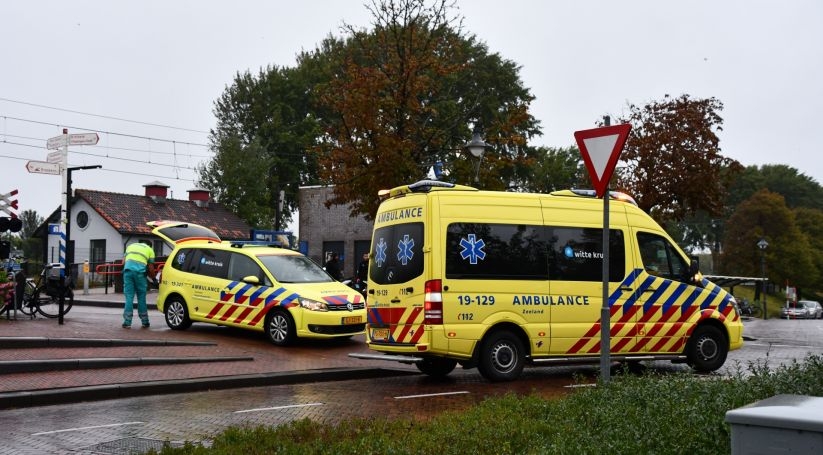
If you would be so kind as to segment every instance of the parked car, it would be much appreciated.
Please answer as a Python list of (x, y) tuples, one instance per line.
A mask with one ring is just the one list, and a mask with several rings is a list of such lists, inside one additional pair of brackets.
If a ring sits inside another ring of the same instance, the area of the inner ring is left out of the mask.
[(805, 300), (801, 300), (795, 303), (793, 302), (788, 302), (781, 310), (781, 318), (794, 319), (818, 319), (823, 318), (823, 307), (818, 301)]
[(273, 344), (283, 346), (293, 343), (298, 338), (346, 338), (363, 333), (366, 321), (365, 298), (357, 291), (335, 280), (309, 258), (295, 251), (259, 242), (241, 241), (223, 241), (210, 229), (190, 223), (171, 221), (150, 222), (154, 233), (175, 247), (162, 269), (157, 300), (157, 309), (165, 314), (167, 325), (174, 330), (185, 330), (195, 322), (204, 322), (264, 332)]

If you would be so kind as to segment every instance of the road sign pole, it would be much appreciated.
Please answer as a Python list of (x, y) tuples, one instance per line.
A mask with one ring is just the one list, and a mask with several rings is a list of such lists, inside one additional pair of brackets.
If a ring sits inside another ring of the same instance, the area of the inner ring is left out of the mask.
[(602, 267), (602, 300), (600, 322), (601, 333), (600, 348), (600, 359), (601, 377), (604, 383), (608, 383), (610, 379), (610, 348), (611, 308), (609, 300), (609, 286), (610, 278), (609, 263), (610, 259), (609, 244), (610, 223), (609, 218), (609, 208), (610, 198), (608, 185), (631, 128), (629, 124), (610, 126), (609, 117), (605, 117), (605, 127), (575, 132), (574, 135), (595, 188), (597, 197), (603, 197)]
[[(68, 205), (70, 197), (68, 193), (69, 179), (67, 162), (68, 150), (68, 141), (65, 141), (61, 149), (61, 158), (60, 163), (62, 186), (61, 214), (60, 219), (59, 261), (61, 269), (60, 272), (60, 290), (58, 314), (58, 325), (64, 324), (63, 316), (64, 308), (64, 291), (66, 283), (67, 263), (67, 254), (68, 248), (67, 241)], [(63, 128), (63, 136), (67, 135), (68, 130)]]

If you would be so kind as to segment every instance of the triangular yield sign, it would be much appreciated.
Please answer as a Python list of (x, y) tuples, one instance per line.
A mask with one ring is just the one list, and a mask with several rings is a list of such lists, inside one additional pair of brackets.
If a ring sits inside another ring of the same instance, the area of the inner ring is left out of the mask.
[(631, 124), (622, 124), (586, 130), (576, 131), (574, 135), (595, 188), (597, 197), (602, 197), (615, 168), (631, 129)]

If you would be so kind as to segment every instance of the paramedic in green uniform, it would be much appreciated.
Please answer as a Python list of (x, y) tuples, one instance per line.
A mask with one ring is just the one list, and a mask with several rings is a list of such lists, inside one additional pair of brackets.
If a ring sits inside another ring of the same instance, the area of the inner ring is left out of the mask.
[(131, 328), (133, 313), (133, 302), (135, 294), (137, 295), (138, 309), (138, 315), (144, 328), (148, 328), (150, 324), (146, 302), (147, 284), (147, 273), (153, 275), (155, 255), (151, 246), (139, 242), (128, 245), (124, 256), (123, 277), (125, 304), (122, 328)]

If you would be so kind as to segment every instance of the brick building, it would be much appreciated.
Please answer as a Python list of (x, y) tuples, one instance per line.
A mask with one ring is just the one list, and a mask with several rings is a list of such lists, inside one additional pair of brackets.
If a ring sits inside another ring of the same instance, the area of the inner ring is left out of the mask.
[(301, 251), (321, 265), (325, 262), (331, 252), (337, 252), (341, 260), (343, 275), (347, 279), (353, 277), (363, 253), (369, 253), (373, 223), (362, 217), (351, 217), (349, 205), (333, 205), (327, 208), (324, 203), (333, 196), (333, 188), (328, 186), (308, 186), (300, 188), (299, 203), (299, 238)]

